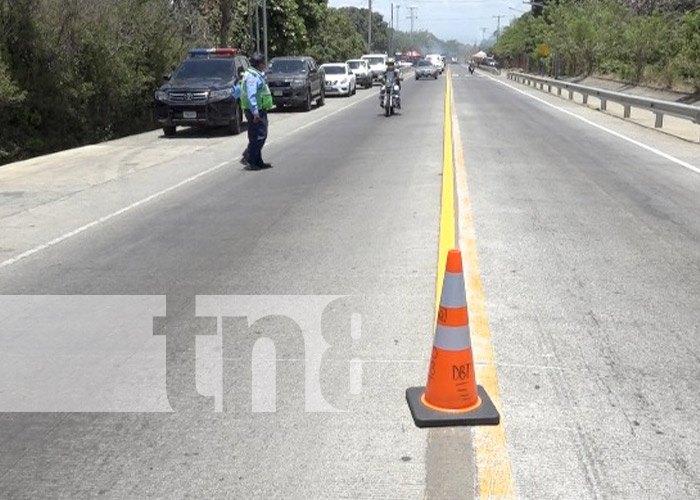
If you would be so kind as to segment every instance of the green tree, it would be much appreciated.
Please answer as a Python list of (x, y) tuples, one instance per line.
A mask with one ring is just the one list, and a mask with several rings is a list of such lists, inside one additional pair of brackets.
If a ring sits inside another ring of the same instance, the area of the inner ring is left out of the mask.
[(666, 48), (673, 45), (674, 28), (668, 19), (656, 14), (647, 17), (643, 16), (636, 16), (632, 18), (622, 34), (621, 40), (624, 52), (633, 68), (632, 79), (637, 83), (641, 82), (647, 65), (657, 63), (663, 56), (667, 60), (670, 55)]
[[(384, 20), (382, 15), (374, 12), (372, 14), (372, 52), (387, 52), (389, 49), (389, 26)], [(368, 9), (361, 9), (354, 7), (344, 7), (339, 9), (346, 13), (354, 26), (356, 31), (360, 34), (361, 39), (365, 41), (365, 46), (368, 39), (369, 13)], [(365, 51), (368, 50), (366, 46)]]
[(0, 48), (3, 72), (22, 95), (21, 106), (4, 106), (4, 122), (10, 125), (0, 129), (1, 162), (5, 162), (122, 136), (153, 127), (151, 104), (153, 91), (162, 75), (179, 56), (185, 42), (180, 36), (181, 27), (172, 17), (166, 3), (155, 0), (123, 0), (116, 2), (97, 3), (91, 0), (14, 0), (9, 8), (10, 0), (2, 0), (0, 14), (4, 28)]
[(519, 18), (504, 30), (499, 39), (493, 48), (494, 55), (507, 66), (515, 65), (527, 70), (533, 65), (537, 67), (539, 59), (551, 56), (538, 53), (538, 49), (544, 45), (547, 40), (547, 32), (548, 26), (542, 17), (535, 17), (532, 13), (527, 13)]
[(680, 68), (679, 72), (682, 77), (692, 82), (697, 92), (700, 91), (700, 10), (695, 10), (686, 14), (683, 18), (682, 22), (681, 35), (683, 50), (679, 55), (677, 64)]
[(268, 0), (267, 5), (269, 10), (268, 33), (268, 49), (270, 57), (281, 55), (300, 55), (307, 52), (309, 47), (308, 34), (304, 21), (299, 12), (299, 6), (295, 0)]
[(354, 27), (352, 20), (346, 11), (332, 8), (328, 8), (326, 13), (324, 23), (317, 32), (310, 53), (319, 63), (344, 61), (353, 58), (358, 58), (365, 52), (366, 44)]
[(570, 73), (577, 74), (583, 73), (591, 74), (595, 68), (601, 56), (612, 53), (616, 50), (615, 45), (618, 35), (624, 28), (623, 21), (626, 17), (627, 9), (617, 0), (591, 0), (584, 2), (568, 0), (545, 8), (544, 16), (550, 26), (547, 30), (546, 38), (553, 51), (562, 55)]

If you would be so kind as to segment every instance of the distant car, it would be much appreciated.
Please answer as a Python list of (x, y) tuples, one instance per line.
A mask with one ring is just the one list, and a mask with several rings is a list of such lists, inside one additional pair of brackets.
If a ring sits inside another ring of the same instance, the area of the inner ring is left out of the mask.
[(321, 66), (325, 74), (325, 91), (326, 95), (341, 95), (350, 96), (355, 94), (356, 90), (356, 79), (355, 75), (350, 68), (348, 64), (344, 63), (328, 63)]
[(357, 85), (361, 85), (367, 88), (372, 87), (372, 75), (368, 64), (366, 60), (360, 59), (353, 59), (346, 61), (351, 70), (355, 75)]
[(431, 62), (439, 71), (441, 73), (443, 72), (445, 67), (444, 58), (439, 54), (428, 54), (425, 56), (425, 60), (427, 60)]
[(497, 67), (497, 64), (496, 60), (492, 57), (487, 57), (484, 62), (486, 66), (493, 67)]
[(431, 61), (427, 60), (421, 60), (416, 63), (415, 69), (415, 79), (418, 80), (422, 78), (430, 78), (437, 79), (439, 74), (439, 70)]
[(314, 59), (306, 56), (293, 57), (276, 57), (271, 59), (266, 74), (269, 88), (270, 88), (275, 106), (282, 107), (286, 106), (299, 107), (307, 111), (311, 109), (314, 99), (318, 106), (323, 106), (325, 98), (325, 78), (324, 71), (318, 67)]

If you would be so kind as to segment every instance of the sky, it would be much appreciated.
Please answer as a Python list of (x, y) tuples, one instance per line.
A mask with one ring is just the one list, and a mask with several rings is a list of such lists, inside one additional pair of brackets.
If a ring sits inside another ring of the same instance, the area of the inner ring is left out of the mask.
[[(484, 33), (483, 28), (486, 28), (485, 37), (487, 39), (496, 32), (500, 18), (501, 29), (523, 13), (530, 10), (530, 6), (521, 0), (393, 0), (394, 10), (394, 27), (402, 31), (410, 32), (411, 22), (410, 17), (411, 11), (410, 7), (414, 7), (414, 30), (428, 30), (442, 40), (454, 39), (466, 44), (481, 43)], [(372, 11), (383, 15), (386, 22), (391, 25), (392, 0), (372, 0)], [(369, 0), (329, 0), (329, 6), (334, 7), (349, 6), (367, 9)], [(399, 5), (397, 17), (396, 4)]]

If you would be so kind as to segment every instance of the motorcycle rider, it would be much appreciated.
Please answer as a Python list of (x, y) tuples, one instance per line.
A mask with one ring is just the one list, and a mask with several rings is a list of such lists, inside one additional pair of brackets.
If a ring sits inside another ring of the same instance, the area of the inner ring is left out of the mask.
[[(401, 94), (401, 82), (402, 78), (400, 70), (396, 68), (394, 58), (388, 58), (386, 65), (387, 68), (383, 76), (384, 85), (380, 93), (380, 106), (383, 101), (384, 92), (386, 88), (395, 93), (396, 99), (396, 106), (399, 110), (401, 106), (400, 92)], [(394, 90), (395, 85), (399, 89)]]

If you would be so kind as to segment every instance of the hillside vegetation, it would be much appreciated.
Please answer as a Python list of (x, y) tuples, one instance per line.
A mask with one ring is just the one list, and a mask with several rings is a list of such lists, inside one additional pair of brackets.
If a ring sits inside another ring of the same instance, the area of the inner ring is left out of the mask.
[(520, 17), (503, 32), (493, 50), (494, 54), (508, 66), (522, 68), (527, 71), (546, 73), (553, 76), (605, 75), (631, 83), (687, 91), (700, 91), (700, 1), (664, 0), (660, 1), (642, 0), (551, 0), (541, 7)]

